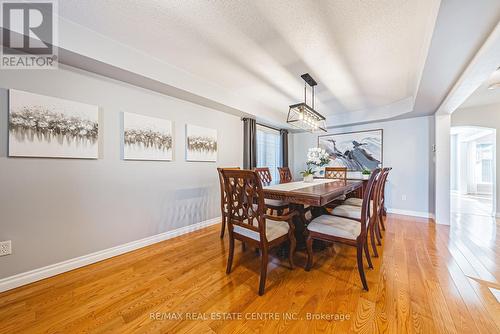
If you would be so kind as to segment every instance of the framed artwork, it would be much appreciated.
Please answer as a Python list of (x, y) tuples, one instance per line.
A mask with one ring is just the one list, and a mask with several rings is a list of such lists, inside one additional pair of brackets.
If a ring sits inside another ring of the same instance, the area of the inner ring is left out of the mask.
[(9, 157), (35, 157), (98, 159), (98, 135), (99, 131), (98, 118), (98, 106), (17, 90), (11, 89), (9, 93)]
[(204, 161), (213, 162), (217, 161), (217, 130), (193, 125), (187, 124), (186, 127), (186, 161)]
[(123, 115), (123, 158), (126, 160), (157, 160), (172, 161), (173, 143), (172, 122), (169, 120), (141, 115), (133, 113), (125, 113)]
[(372, 170), (382, 166), (383, 152), (383, 129), (373, 130), (323, 135), (318, 137), (318, 147), (325, 149), (332, 160), (329, 166), (343, 166), (347, 167), (349, 171), (361, 171), (365, 169)]

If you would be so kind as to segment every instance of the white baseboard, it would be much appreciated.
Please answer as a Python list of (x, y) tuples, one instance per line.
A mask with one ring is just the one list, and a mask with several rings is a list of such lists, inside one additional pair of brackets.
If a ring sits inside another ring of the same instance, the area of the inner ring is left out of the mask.
[(221, 217), (217, 217), (212, 219), (155, 235), (110, 248), (47, 266), (1, 279), (0, 280), (0, 292), (5, 291), (62, 273), (97, 262), (119, 255), (147, 246), (207, 227), (221, 222)]
[(424, 218), (428, 218), (435, 219), (434, 214), (433, 214), (429, 212), (425, 212), (406, 210), (396, 209), (388, 208), (387, 211), (389, 213), (404, 215), (411, 216), (419, 217)]

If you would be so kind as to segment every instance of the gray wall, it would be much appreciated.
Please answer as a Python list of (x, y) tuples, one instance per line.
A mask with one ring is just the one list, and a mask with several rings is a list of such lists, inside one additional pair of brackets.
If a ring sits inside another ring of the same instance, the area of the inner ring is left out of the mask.
[[(23, 272), (217, 217), (220, 215), (217, 166), (242, 165), (242, 123), (237, 117), (71, 68), (63, 67), (58, 70), (0, 71), (0, 87), (17, 89), (64, 98), (100, 106), (100, 160), (27, 158), (7, 158), (7, 102), (5, 89), (0, 89), (0, 240), (12, 240), (13, 255), (0, 257), (0, 278)], [(120, 159), (120, 112), (131, 112), (170, 119), (174, 122), (174, 162), (124, 161)], [(185, 122), (218, 129), (219, 150), (217, 163), (184, 161), (184, 142)]]
[[(433, 212), (434, 194), (433, 184), (434, 178), (433, 155), (432, 151), (434, 126), (433, 116), (374, 123), (363, 125), (339, 128), (331, 130), (330, 133), (338, 133), (376, 129), (383, 129), (383, 165), (393, 167), (389, 177), (386, 189), (387, 206), (389, 209), (405, 211), (425, 215)], [(317, 146), (318, 134), (298, 133), (293, 135), (293, 169), (295, 177), (300, 178), (299, 172), (305, 168), (306, 155), (308, 148)], [(406, 200), (401, 199), (406, 195)]]

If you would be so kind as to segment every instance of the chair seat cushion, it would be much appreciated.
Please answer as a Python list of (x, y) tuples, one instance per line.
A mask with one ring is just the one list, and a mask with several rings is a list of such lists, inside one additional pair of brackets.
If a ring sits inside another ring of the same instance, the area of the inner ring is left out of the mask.
[(361, 219), (361, 207), (350, 205), (339, 205), (332, 210), (332, 214), (336, 216), (346, 217), (348, 218), (357, 219)]
[[(343, 204), (348, 205), (357, 206), (361, 207), (363, 202), (363, 199), (359, 198), (347, 198), (343, 203)], [(370, 207), (373, 208), (373, 200), (371, 200), (370, 203)]]
[(340, 217), (328, 215), (321, 215), (311, 221), (307, 227), (309, 231), (315, 232), (331, 236), (341, 237), (342, 238), (354, 240), (360, 235), (361, 231), (361, 224), (357, 221), (351, 219)]
[(289, 206), (289, 203), (284, 201), (271, 199), (265, 199), (265, 205), (269, 207), (280, 207), (285, 208)]
[[(266, 219), (266, 235), (267, 241), (271, 241), (276, 239), (284, 235), (288, 234), (289, 226), (287, 222), (275, 221), (270, 219)], [(260, 241), (260, 234), (257, 232), (244, 227), (237, 225), (233, 225), (233, 232), (234, 232), (247, 237), (255, 240)], [(257, 226), (257, 222), (254, 222), (254, 226), (258, 227)]]
[(362, 204), (363, 200), (360, 198), (349, 198), (345, 200), (343, 204), (355, 206), (362, 206)]

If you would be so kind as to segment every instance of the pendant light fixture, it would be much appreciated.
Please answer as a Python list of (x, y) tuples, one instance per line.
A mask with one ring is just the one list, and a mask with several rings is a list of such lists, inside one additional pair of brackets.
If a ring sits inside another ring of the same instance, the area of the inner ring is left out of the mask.
[[(311, 132), (316, 132), (320, 131), (327, 132), (326, 127), (326, 120), (324, 116), (314, 110), (315, 97), (314, 92), (314, 88), (318, 83), (307, 73), (300, 76), (304, 81), (304, 102), (296, 104), (290, 105), (287, 120), (288, 123), (295, 127)], [(307, 103), (307, 85), (311, 86), (312, 94), (312, 108)]]
[(491, 90), (500, 88), (500, 67), (490, 76), (489, 80), (488, 89)]

